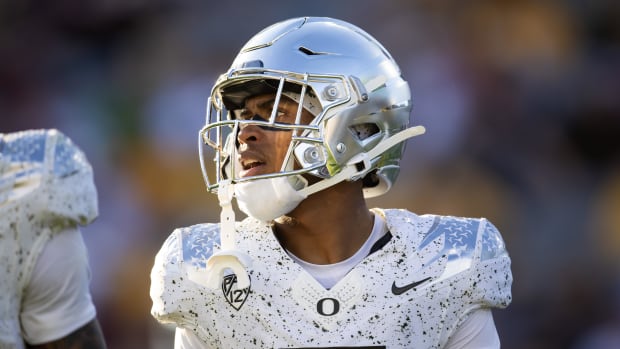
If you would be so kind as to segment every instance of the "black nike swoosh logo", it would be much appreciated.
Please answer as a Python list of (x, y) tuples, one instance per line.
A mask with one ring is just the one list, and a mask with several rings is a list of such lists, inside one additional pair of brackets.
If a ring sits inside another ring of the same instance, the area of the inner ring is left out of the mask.
[(391, 290), (394, 295), (400, 295), (422, 284), (431, 279), (431, 277), (428, 277), (421, 280), (417, 281), (414, 282), (401, 287), (396, 286), (395, 282), (393, 282)]

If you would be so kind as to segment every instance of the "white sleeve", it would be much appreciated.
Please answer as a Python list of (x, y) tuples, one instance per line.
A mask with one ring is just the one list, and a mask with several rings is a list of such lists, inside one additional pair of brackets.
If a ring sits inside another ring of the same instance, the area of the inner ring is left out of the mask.
[(178, 327), (177, 327), (175, 331), (174, 349), (209, 349), (209, 346), (197, 337), (193, 331)]
[(90, 272), (86, 248), (81, 234), (77, 227), (72, 227), (55, 234), (47, 243), (37, 261), (30, 281), (25, 290), (22, 302), (22, 312), (20, 316), (24, 339), (31, 344), (40, 344), (59, 339), (78, 329), (96, 317), (95, 307), (92, 301), (89, 288)]
[(500, 340), (493, 319), (491, 309), (484, 308), (473, 311), (461, 325), (456, 330), (449, 340), (445, 348), (448, 349), (500, 349)]

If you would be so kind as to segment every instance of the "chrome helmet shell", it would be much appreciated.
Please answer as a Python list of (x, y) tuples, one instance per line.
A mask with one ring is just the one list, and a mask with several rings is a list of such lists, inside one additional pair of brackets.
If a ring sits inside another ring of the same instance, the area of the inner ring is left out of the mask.
[[(240, 182), (269, 177), (311, 175), (327, 180), (334, 178), (363, 154), (373, 154), (372, 158), (366, 158), (354, 164), (355, 169), (329, 185), (344, 180), (364, 179), (364, 197), (373, 197), (386, 193), (397, 179), (405, 143), (401, 141), (377, 153), (371, 151), (387, 139), (408, 127), (412, 105), (409, 85), (403, 78), (397, 64), (389, 53), (377, 40), (360, 28), (344, 21), (330, 18), (304, 17), (286, 20), (267, 27), (249, 40), (241, 49), (228, 71), (217, 79), (208, 102), (206, 126), (200, 131), (199, 143), (203, 173), (209, 190), (216, 193), (221, 180)], [(235, 174), (235, 136), (242, 123), (262, 123), (269, 127), (291, 130), (293, 134), (290, 146), (280, 172), (259, 176), (238, 178)], [(300, 104), (295, 124), (280, 124), (275, 121), (275, 107), (270, 119), (261, 121), (235, 119), (235, 111), (242, 108), (246, 98), (265, 92), (276, 93), (276, 106), (281, 96), (292, 98)], [(309, 125), (299, 123), (302, 105), (316, 117)], [(206, 158), (215, 151), (215, 166), (210, 166)]]

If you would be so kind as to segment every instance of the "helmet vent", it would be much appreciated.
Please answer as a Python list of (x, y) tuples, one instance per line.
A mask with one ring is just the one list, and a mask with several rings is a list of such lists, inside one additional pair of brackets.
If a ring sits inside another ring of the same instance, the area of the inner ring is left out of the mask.
[(300, 51), (307, 55), (324, 55), (328, 53), (322, 52), (317, 52), (310, 49), (306, 47), (300, 45), (299, 50)]
[(262, 61), (263, 60), (251, 60), (253, 61), (248, 61), (243, 63), (242, 68), (262, 68), (264, 65)]

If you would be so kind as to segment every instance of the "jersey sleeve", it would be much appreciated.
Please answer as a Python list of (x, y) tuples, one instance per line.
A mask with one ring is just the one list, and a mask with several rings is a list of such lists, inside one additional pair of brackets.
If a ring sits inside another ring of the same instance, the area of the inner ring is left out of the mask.
[(176, 229), (167, 239), (155, 257), (154, 265), (151, 272), (151, 281), (150, 294), (152, 301), (151, 315), (161, 323), (171, 323), (179, 327), (196, 328), (194, 308), (195, 302), (199, 301), (198, 297), (207, 297), (209, 292), (205, 290), (199, 285), (191, 281), (188, 275), (188, 268), (205, 268), (207, 259), (212, 255), (216, 243), (219, 243), (219, 230), (215, 224), (206, 224)]
[(30, 281), (25, 289), (22, 305), (21, 321), (24, 340), (31, 344), (39, 344), (59, 339), (78, 329), (93, 319), (96, 313), (89, 289), (90, 274), (87, 253), (80, 231), (76, 228), (69, 228), (54, 235), (46, 244), (34, 267)]
[(478, 309), (469, 314), (457, 329), (446, 345), (444, 349), (465, 349), (469, 348), (484, 349), (500, 349), (500, 340), (494, 322), (492, 314), (490, 309)]
[(437, 309), (441, 313), (440, 317), (443, 324), (439, 342), (443, 345), (454, 335), (472, 313), (480, 309), (506, 308), (511, 302), (511, 287), (512, 283), (511, 262), (504, 242), (497, 228), (486, 219), (480, 219), (444, 216), (435, 216), (431, 227), (425, 235), (418, 249), (423, 254), (426, 267), (434, 272), (431, 290), (442, 300)]
[(478, 257), (477, 261), (474, 265), (474, 269), (470, 275), (469, 279), (473, 292), (471, 302), (482, 307), (491, 307), (504, 308), (508, 306), (512, 300), (511, 289), (512, 282), (511, 261), (503, 239), (499, 231), (489, 220), (482, 219), (483, 228), (478, 240), (476, 253)]
[(154, 265), (150, 275), (151, 279), (150, 294), (153, 304), (152, 303), (151, 313), (157, 320), (163, 323), (174, 323), (179, 325), (183, 323), (183, 319), (180, 315), (179, 303), (183, 293), (182, 286), (182, 282), (184, 275), (182, 268), (182, 251), (180, 247), (181, 241), (181, 230), (176, 229), (166, 240), (155, 257)]
[[(446, 313), (446, 323), (453, 324), (444, 335), (452, 337), (466, 321), (470, 315), (480, 309), (501, 308), (507, 307), (512, 300), (511, 289), (512, 282), (511, 261), (500, 233), (494, 225), (485, 219), (476, 220), (478, 227), (475, 236), (475, 243), (472, 247), (470, 266), (450, 279), (452, 285), (449, 300), (450, 308)], [(444, 337), (444, 341), (449, 338)]]

